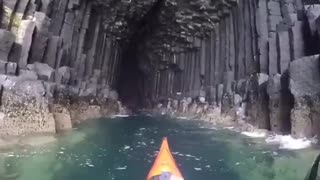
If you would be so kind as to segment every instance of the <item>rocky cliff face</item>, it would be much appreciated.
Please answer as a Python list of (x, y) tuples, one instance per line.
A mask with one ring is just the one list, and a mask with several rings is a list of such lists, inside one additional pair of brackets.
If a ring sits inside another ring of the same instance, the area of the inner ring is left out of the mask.
[(158, 106), (177, 113), (207, 115), (214, 119), (219, 119), (217, 115), (227, 117), (229, 121), (249, 123), (256, 127), (286, 134), (290, 133), (297, 137), (313, 137), (320, 133), (319, 113), (320, 72), (319, 68), (320, 26), (320, 6), (317, 0), (223, 0), (210, 1), (202, 0), (79, 0), (0, 0), (2, 9), (1, 13), (0, 40), (0, 78), (1, 90), (0, 123), (0, 134), (21, 134), (33, 132), (56, 132), (71, 128), (74, 123), (87, 119), (100, 117), (121, 110), (118, 98), (131, 108), (152, 107), (161, 102)]
[(114, 89), (120, 54), (120, 49), (115, 37), (104, 31), (103, 13), (98, 13), (102, 10), (95, 2), (88, 0), (1, 0), (0, 53), (0, 82), (1, 86), (0, 129), (0, 135), (18, 135), (36, 132), (57, 132), (72, 128), (74, 123), (84, 120), (118, 112), (118, 95)]
[(152, 98), (163, 104), (165, 108), (178, 113), (192, 111), (201, 114), (210, 114), (214, 108), (223, 115), (227, 115), (234, 121), (245, 121), (257, 127), (285, 134), (292, 134), (296, 137), (309, 137), (318, 136), (320, 131), (319, 120), (319, 71), (319, 26), (318, 22), (320, 17), (319, 5), (318, 1), (288, 0), (259, 0), (255, 1), (245, 0), (233, 1), (221, 1), (216, 12), (217, 20), (209, 35), (198, 38), (192, 37), (193, 49), (188, 51), (171, 50), (163, 60), (169, 65), (165, 68), (159, 68), (154, 73), (154, 81)]

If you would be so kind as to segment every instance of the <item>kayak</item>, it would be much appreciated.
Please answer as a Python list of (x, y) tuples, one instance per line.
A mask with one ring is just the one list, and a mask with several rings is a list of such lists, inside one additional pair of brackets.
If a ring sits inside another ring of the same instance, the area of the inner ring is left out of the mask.
[(170, 149), (167, 138), (164, 138), (158, 155), (157, 156), (151, 169), (147, 177), (147, 180), (184, 180), (184, 179), (180, 171), (177, 166), (174, 158), (170, 150)]

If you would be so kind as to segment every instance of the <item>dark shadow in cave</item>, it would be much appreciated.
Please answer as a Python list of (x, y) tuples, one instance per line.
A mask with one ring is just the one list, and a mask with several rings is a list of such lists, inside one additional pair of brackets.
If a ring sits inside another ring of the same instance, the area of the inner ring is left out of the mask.
[(133, 110), (140, 107), (141, 106), (141, 102), (140, 102), (143, 97), (142, 91), (141, 89), (143, 81), (143, 74), (138, 65), (139, 61), (137, 53), (136, 42), (131, 42), (129, 46), (123, 53), (122, 59), (120, 67), (120, 75), (118, 85), (118, 90), (121, 100), (129, 109)]
[(136, 110), (142, 107), (144, 102), (145, 95), (144, 94), (144, 83), (145, 79), (143, 71), (139, 68), (140, 58), (146, 57), (144, 55), (146, 47), (146, 43), (150, 38), (153, 34), (156, 29), (160, 26), (159, 16), (161, 9), (164, 5), (164, 0), (157, 0), (150, 9), (145, 15), (139, 22), (131, 21), (129, 25), (131, 31), (133, 32), (128, 42), (123, 45), (123, 53), (120, 68), (120, 73), (118, 85), (118, 90), (120, 98), (123, 103), (127, 107), (132, 110)]

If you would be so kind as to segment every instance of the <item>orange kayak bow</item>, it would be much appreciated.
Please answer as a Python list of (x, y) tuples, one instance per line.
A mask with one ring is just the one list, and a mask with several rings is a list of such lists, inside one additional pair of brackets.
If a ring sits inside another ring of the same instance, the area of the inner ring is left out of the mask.
[(161, 176), (165, 174), (170, 177), (168, 179), (168, 180), (173, 179), (182, 180), (184, 179), (180, 171), (177, 166), (172, 154), (170, 150), (167, 138), (164, 138), (162, 142), (162, 144), (159, 153), (156, 158), (152, 167), (147, 177), (147, 180), (161, 179), (163, 178), (158, 178)]

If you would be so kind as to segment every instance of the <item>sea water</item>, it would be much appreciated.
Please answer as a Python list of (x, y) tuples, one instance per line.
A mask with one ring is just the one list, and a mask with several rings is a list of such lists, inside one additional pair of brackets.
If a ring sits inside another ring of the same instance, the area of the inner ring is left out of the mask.
[[(70, 132), (56, 136), (56, 141), (45, 145), (29, 146), (24, 146), (0, 153), (0, 179), (7, 180), (90, 180), (144, 180), (158, 151), (163, 137), (168, 137), (173, 154), (186, 180), (303, 180), (319, 151), (311, 147), (307, 141), (295, 141), (289, 137), (276, 136), (270, 139), (260, 135), (233, 132), (229, 129), (219, 129), (203, 122), (184, 119), (171, 119), (163, 116), (159, 117), (145, 116), (124, 116), (122, 117), (105, 118), (86, 122)], [(254, 136), (258, 138), (247, 137), (248, 135)]]

